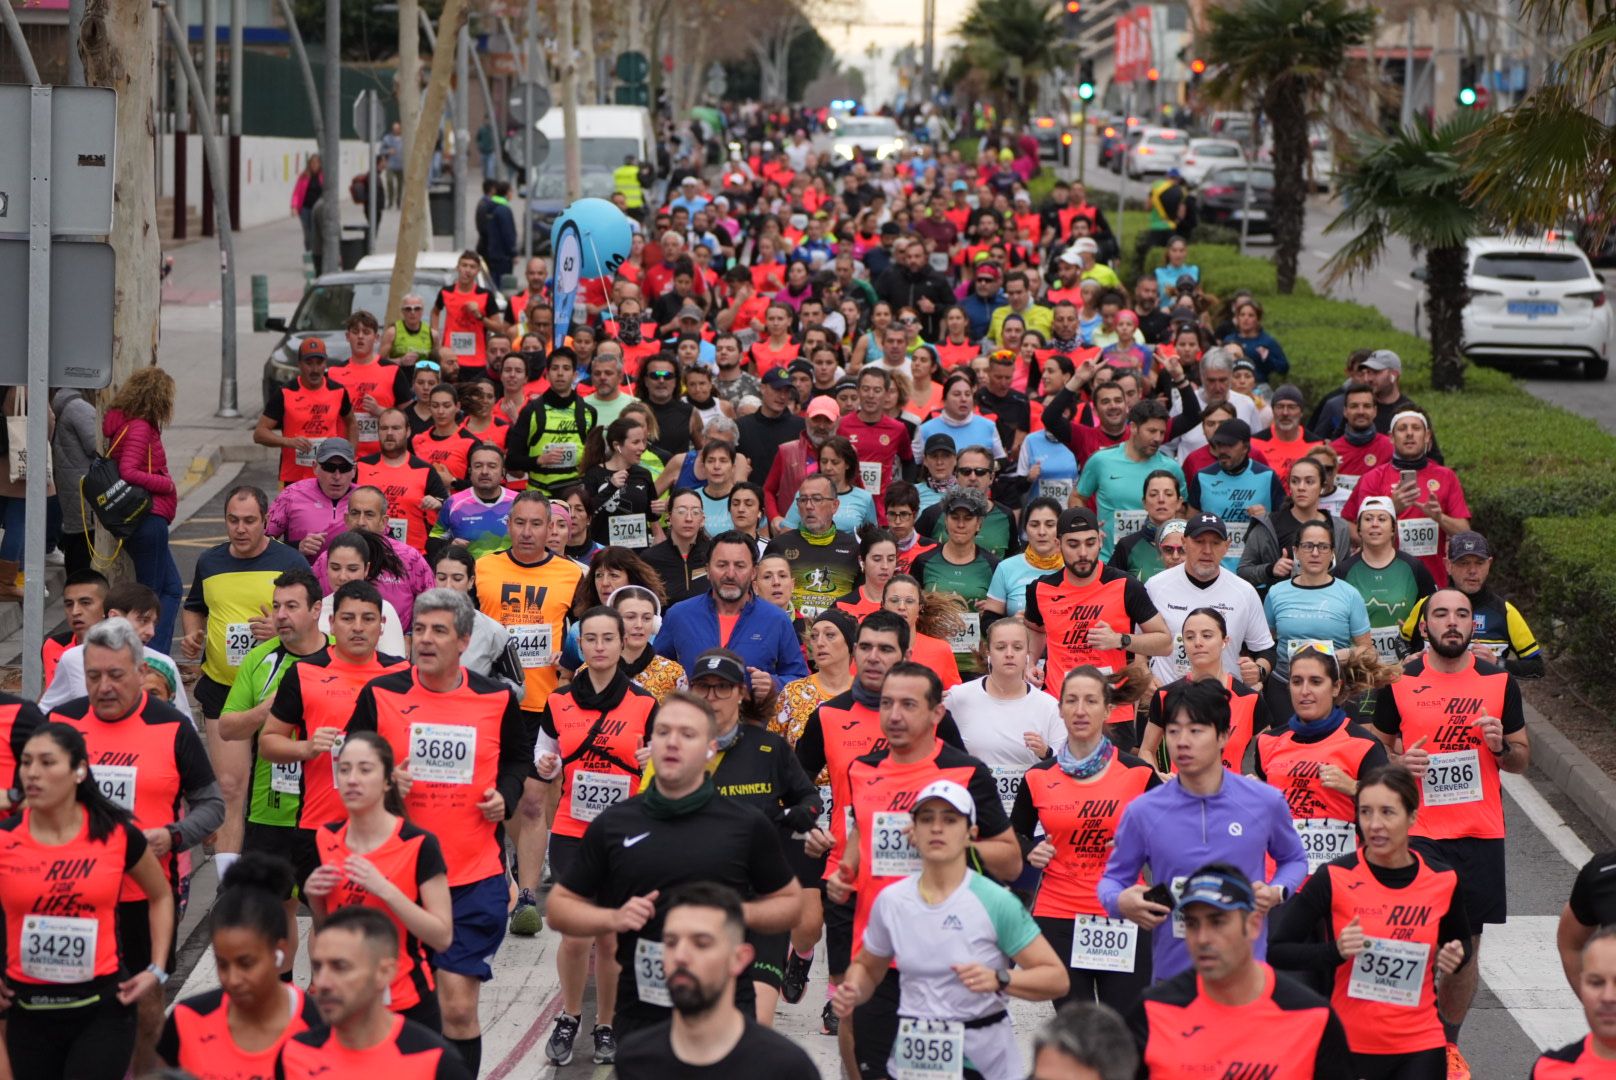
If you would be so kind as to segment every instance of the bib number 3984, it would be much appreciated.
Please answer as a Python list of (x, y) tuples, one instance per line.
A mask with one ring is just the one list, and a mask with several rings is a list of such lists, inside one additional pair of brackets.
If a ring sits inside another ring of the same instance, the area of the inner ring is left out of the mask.
[(19, 943), (21, 967), (25, 976), (56, 984), (71, 984), (90, 981), (94, 976), (98, 923), (94, 918), (86, 918), (27, 915), (24, 919)]
[(414, 780), (466, 785), (472, 784), (475, 765), (477, 728), (463, 725), (413, 724), (410, 733), (410, 771)]
[(961, 1022), (905, 1018), (900, 1021), (897, 1041), (893, 1049), (894, 1080), (936, 1080), (943, 1078), (964, 1076), (964, 1028)]
[(635, 942), (634, 971), (637, 995), (641, 1003), (670, 1009), (672, 1004), (666, 983), (666, 978), (663, 962), (663, 946), (661, 942), (640, 938)]
[(1354, 958), (1346, 996), (1356, 999), (1405, 1006), (1418, 1005), (1430, 954), (1430, 946), (1421, 943), (1369, 937), (1365, 939), (1365, 949)]

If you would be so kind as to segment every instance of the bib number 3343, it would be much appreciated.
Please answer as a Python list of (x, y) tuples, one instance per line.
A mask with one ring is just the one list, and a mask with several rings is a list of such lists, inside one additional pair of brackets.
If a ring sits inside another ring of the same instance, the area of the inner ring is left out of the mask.
[(894, 1080), (936, 1080), (963, 1076), (964, 1062), (964, 1027), (960, 1022), (903, 1018), (900, 1022), (897, 1042), (894, 1049)]

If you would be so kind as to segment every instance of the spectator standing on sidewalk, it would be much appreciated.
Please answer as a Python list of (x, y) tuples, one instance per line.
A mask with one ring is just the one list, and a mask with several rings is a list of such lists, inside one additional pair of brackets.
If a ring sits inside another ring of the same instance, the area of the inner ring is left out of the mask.
[[(488, 218), (487, 246), (486, 257), (492, 279), (497, 287), (511, 273), (518, 250), (518, 235), (513, 212), (509, 200), (511, 187), (508, 181), (492, 180)], [(483, 157), (486, 170), (494, 167), (492, 154)]]
[(60, 549), (63, 553), (65, 572), (70, 577), (77, 572), (92, 569), (93, 518), (86, 516), (80, 489), (81, 482), (100, 446), (99, 419), (96, 407), (77, 389), (58, 389), (52, 399), (52, 409), (56, 416), (56, 427), (51, 441), (54, 480), (61, 511), (61, 528)]
[(184, 587), (169, 547), (169, 529), (177, 510), (177, 488), (169, 469), (160, 430), (172, 420), (175, 394), (175, 381), (164, 369), (155, 366), (139, 369), (127, 380), (108, 409), (101, 429), (121, 478), (146, 490), (152, 496), (152, 507), (122, 545), (134, 563), (137, 579), (155, 590), (161, 602), (161, 614), (151, 644), (161, 651), (170, 652)]
[(304, 249), (306, 253), (318, 253), (318, 248), (315, 244), (315, 225), (314, 208), (324, 191), (324, 180), (320, 154), (311, 154), (306, 161), (305, 168), (296, 181), (291, 201), (291, 209), (297, 214), (303, 231)]
[(402, 132), (401, 124), (396, 121), (382, 138), (378, 147), (385, 163), (384, 177), (385, 181), (385, 208), (392, 209), (397, 208), (401, 203), (402, 189), (402, 178), (404, 163)]

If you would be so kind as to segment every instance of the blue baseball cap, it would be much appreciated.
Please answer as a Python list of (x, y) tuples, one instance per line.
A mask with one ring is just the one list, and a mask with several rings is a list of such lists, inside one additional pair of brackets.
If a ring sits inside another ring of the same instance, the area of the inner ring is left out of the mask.
[(951, 190), (956, 191), (968, 191), (968, 184), (963, 180), (957, 179), (951, 183)]
[(1205, 904), (1226, 911), (1236, 910), (1255, 911), (1256, 899), (1252, 884), (1239, 875), (1211, 868), (1204, 868), (1191, 876), (1186, 882), (1177, 904), (1181, 908), (1192, 904)]

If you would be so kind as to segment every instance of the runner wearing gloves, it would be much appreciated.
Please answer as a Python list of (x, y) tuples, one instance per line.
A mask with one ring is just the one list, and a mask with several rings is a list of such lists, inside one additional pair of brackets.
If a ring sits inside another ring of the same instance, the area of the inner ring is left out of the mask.
[[(1213, 681), (1178, 684), (1165, 702), (1166, 740), (1177, 775), (1157, 789), (1135, 799), (1124, 811), (1097, 896), (1109, 915), (1124, 917), (1152, 932), (1171, 919), (1171, 929), (1153, 935), (1153, 970), (1158, 979), (1180, 975), (1192, 966), (1179, 897), (1190, 874), (1213, 860), (1233, 867), (1245, 877), (1256, 913), (1264, 915), (1304, 881), (1307, 861), (1282, 795), (1263, 783), (1226, 770), (1219, 756), (1228, 737), (1230, 716), (1227, 690)], [(1155, 885), (1149, 889), (1138, 881), (1141, 871), (1148, 866)], [(1270, 856), (1277, 865), (1271, 877), (1266, 876), (1265, 861)], [(1259, 937), (1253, 947), (1261, 960), (1266, 942)]]

